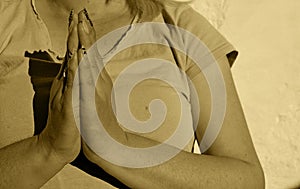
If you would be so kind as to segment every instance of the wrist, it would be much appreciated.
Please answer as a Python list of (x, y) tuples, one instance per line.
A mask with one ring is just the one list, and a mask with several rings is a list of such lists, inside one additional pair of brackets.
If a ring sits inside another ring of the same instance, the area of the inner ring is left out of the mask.
[(71, 159), (61, 154), (60, 154), (58, 150), (54, 147), (49, 136), (43, 132), (39, 135), (37, 135), (37, 145), (39, 150), (44, 158), (48, 160), (46, 161), (54, 162), (63, 166), (69, 163), (68, 159)]

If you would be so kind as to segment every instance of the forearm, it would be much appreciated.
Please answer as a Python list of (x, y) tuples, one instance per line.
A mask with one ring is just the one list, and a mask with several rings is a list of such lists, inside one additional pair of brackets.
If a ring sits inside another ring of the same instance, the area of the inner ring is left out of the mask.
[(108, 166), (108, 172), (132, 188), (159, 188), (157, 189), (166, 188), (251, 188), (263, 188), (264, 184), (263, 181), (258, 179), (261, 175), (255, 166), (242, 161), (229, 158), (193, 154), (185, 152), (180, 152), (176, 157), (165, 163), (156, 167), (139, 169), (135, 169), (120, 167), (113, 165)]
[[(103, 160), (99, 164), (105, 170), (132, 188), (211, 188), (264, 188), (264, 181), (263, 174), (260, 168), (260, 165), (233, 158), (207, 155), (200, 155), (182, 151), (172, 159), (158, 166), (140, 169), (128, 168), (117, 166)], [(131, 135), (128, 138), (129, 143), (134, 143), (143, 141), (145, 143), (151, 143), (155, 146), (157, 143), (139, 136)], [(153, 154), (153, 156), (157, 156), (159, 154)]]
[(65, 163), (63, 161), (59, 161), (55, 155), (50, 151), (52, 150), (47, 150), (39, 140), (37, 136), (32, 137), (28, 138), (0, 149), (0, 188), (31, 188), (29, 189), (40, 188), (44, 184), (51, 178), (60, 170), (64, 167)]

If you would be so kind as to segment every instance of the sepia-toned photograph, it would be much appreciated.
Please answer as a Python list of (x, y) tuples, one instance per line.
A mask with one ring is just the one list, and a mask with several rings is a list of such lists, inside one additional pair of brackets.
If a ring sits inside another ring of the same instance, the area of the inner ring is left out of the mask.
[(127, 0), (0, 0), (0, 189), (125, 189), (129, 188), (144, 189), (234, 189), (296, 189), (300, 188), (300, 19), (300, 1), (294, 0)]

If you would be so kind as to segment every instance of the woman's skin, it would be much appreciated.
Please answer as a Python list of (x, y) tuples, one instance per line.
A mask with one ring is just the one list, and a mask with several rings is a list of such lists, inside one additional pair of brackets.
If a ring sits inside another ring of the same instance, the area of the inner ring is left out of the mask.
[[(88, 23), (82, 10), (78, 17), (76, 13), (73, 17), (73, 21), (70, 26), (67, 44), (68, 51), (72, 53), (72, 55), (67, 63), (68, 67), (68, 75), (65, 88), (64, 86), (64, 79), (62, 76), (62, 70), (54, 80), (50, 94), (50, 105), (48, 121), (46, 127), (40, 135), (34, 136), (23, 140), (0, 149), (0, 188), (26, 188), (30, 189), (35, 188), (39, 188), (49, 180), (65, 166), (76, 158), (80, 150), (80, 135), (75, 124), (72, 107), (72, 88), (73, 78), (78, 64), (79, 58), (83, 56), (83, 51), (78, 49), (78, 44), (79, 42), (86, 47), (89, 48), (91, 45), (90, 41), (83, 32), (83, 23)], [(80, 23), (78, 25), (78, 19)]]
[[(65, 54), (65, 40), (68, 35), (67, 48), (73, 55), (68, 64), (69, 72), (67, 86), (62, 92), (63, 78), (59, 77), (54, 82), (51, 92), (49, 117), (46, 129), (41, 134), (8, 146), (0, 150), (0, 188), (38, 188), (44, 184), (68, 163), (76, 157), (80, 148), (80, 136), (74, 123), (71, 104), (71, 95), (72, 79), (82, 53), (78, 48), (78, 42), (88, 49), (93, 42), (104, 34), (130, 22), (132, 17), (124, 7), (126, 2), (119, 0), (115, 0), (119, 7), (105, 4), (106, 0), (92, 0), (88, 1), (74, 0), (62, 0), (58, 1), (38, 0), (36, 4), (42, 18), (48, 27), (54, 48), (59, 54)], [(135, 169), (120, 167), (105, 161), (96, 155), (87, 147), (83, 145), (86, 156), (105, 170), (132, 188), (264, 188), (264, 176), (252, 143), (240, 103), (235, 89), (226, 55), (217, 61), (222, 71), (226, 86), (227, 94), (227, 110), (221, 132), (217, 139), (207, 152), (201, 155), (191, 153), (183, 151), (165, 163), (151, 168)], [(200, 95), (201, 116), (200, 123), (196, 132), (198, 140), (201, 141), (203, 132), (206, 128), (210, 113), (210, 97), (209, 89), (202, 74), (195, 77), (196, 89)], [(129, 146), (136, 144), (156, 145), (155, 141), (136, 135), (124, 132), (118, 129), (113, 129), (117, 125), (111, 125), (112, 133)], [(95, 29), (89, 25), (89, 36), (83, 31), (83, 24), (89, 24), (83, 13), (75, 14), (69, 31), (63, 27), (69, 24), (60, 17), (67, 17), (68, 12), (73, 9), (77, 12), (86, 6), (93, 20), (97, 20), (99, 24), (95, 23)], [(107, 20), (121, 14), (126, 15), (121, 21)]]
[(36, 0), (36, 8), (47, 27), (49, 32), (54, 52), (55, 50), (59, 55), (64, 55), (65, 49), (66, 38), (68, 34), (67, 25), (68, 19), (61, 19), (63, 18), (67, 18), (71, 10), (73, 9), (75, 13), (85, 8), (86, 8), (89, 14), (93, 21), (94, 27), (97, 32), (97, 39), (101, 38), (104, 34), (126, 25), (130, 24), (133, 18), (130, 12), (129, 8), (124, 0), (114, 0), (106, 3), (107, 0), (73, 0), (60, 0), (62, 1), (54, 0)]
[[(226, 113), (221, 130), (216, 140), (210, 148), (201, 155), (190, 153), (191, 152), (182, 151), (173, 158), (166, 162), (157, 166), (144, 168), (131, 168), (123, 167), (110, 163), (94, 153), (84, 142), (83, 145), (83, 150), (88, 159), (96, 164), (131, 188), (196, 188), (247, 188), (251, 189), (256, 188), (264, 188), (264, 176), (250, 137), (248, 129), (233, 81), (227, 57), (225, 56), (218, 59), (219, 66), (222, 72), (226, 87), (227, 97)], [(192, 80), (199, 95), (199, 101), (201, 109), (200, 122), (196, 131), (197, 139), (200, 144), (205, 129), (210, 117), (210, 106), (211, 108), (210, 91), (203, 74), (199, 74)], [(118, 141), (128, 146), (136, 147), (141, 146), (153, 146), (158, 145), (158, 142), (132, 133), (125, 132), (118, 126), (117, 122), (111, 121), (109, 127), (105, 127), (111, 136), (118, 139)], [(109, 107), (110, 94), (105, 94), (111, 86), (105, 85), (102, 92), (109, 99), (100, 99), (99, 104)], [(101, 116), (106, 117), (113, 117), (112, 112), (105, 110), (99, 111)], [(94, 33), (95, 31), (91, 26), (89, 33)], [(148, 157), (151, 159), (160, 154), (153, 154), (153, 157)], [(169, 146), (171, 149), (176, 147)]]

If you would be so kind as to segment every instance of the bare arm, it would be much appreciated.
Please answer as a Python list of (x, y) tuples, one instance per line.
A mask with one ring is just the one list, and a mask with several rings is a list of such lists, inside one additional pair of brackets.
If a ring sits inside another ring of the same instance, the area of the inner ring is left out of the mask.
[[(264, 176), (250, 137), (248, 129), (234, 85), (226, 57), (225, 56), (219, 60), (225, 82), (227, 93), (227, 108), (224, 122), (221, 130), (216, 140), (210, 148), (202, 155), (193, 154), (188, 152), (182, 151), (172, 159), (160, 165), (154, 167), (138, 169), (117, 166), (100, 158), (85, 146), (85, 153), (91, 161), (96, 163), (108, 172), (132, 188), (264, 188)], [(202, 96), (199, 97), (201, 109), (201, 121), (196, 132), (199, 143), (201, 140), (203, 131), (205, 131), (210, 109), (209, 88), (202, 83), (206, 81), (201, 75), (193, 81), (199, 84), (196, 88), (201, 91)], [(136, 135), (125, 133), (126, 137), (123, 137), (123, 141), (129, 146), (143, 143), (147, 146), (153, 146), (158, 144), (155, 141)], [(116, 136), (122, 137), (122, 133)]]
[[(81, 52), (78, 49), (79, 38), (77, 26), (82, 27), (77, 24), (77, 16), (73, 15), (73, 21), (70, 26), (70, 33), (68, 39), (68, 48), (69, 56), (67, 61), (65, 61), (60, 72), (53, 82), (50, 94), (50, 100), (47, 126), (40, 135), (31, 137), (12, 144), (0, 149), (0, 188), (23, 188), (28, 189), (39, 188), (49, 180), (67, 164), (76, 158), (80, 150), (80, 136), (77, 128), (75, 124), (72, 108), (72, 92), (73, 78), (78, 65), (78, 56)], [(63, 72), (64, 68), (67, 68), (68, 77), (63, 77)]]
[(65, 162), (60, 162), (54, 154), (43, 146), (39, 140), (38, 136), (34, 136), (10, 145), (0, 149), (0, 188), (39, 188), (65, 166)]
[(107, 172), (111, 174), (127, 185), (132, 188), (250, 188), (263, 188), (264, 186), (261, 170), (258, 167), (258, 165), (232, 158), (209, 155), (200, 155), (182, 151), (177, 156), (165, 163), (155, 167), (139, 169), (120, 167), (104, 161), (96, 162), (104, 168)]

